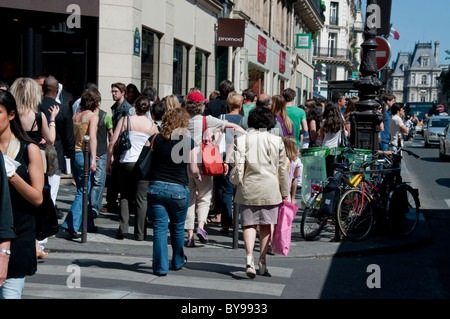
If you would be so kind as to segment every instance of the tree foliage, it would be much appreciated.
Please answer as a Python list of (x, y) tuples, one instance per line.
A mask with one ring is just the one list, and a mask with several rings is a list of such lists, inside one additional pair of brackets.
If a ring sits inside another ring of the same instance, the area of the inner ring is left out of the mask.
[[(447, 71), (443, 72), (442, 73), (439, 78), (442, 84), (442, 89), (444, 96), (448, 99), (450, 99), (450, 71), (448, 68)], [(449, 60), (450, 60), (450, 50), (447, 50), (445, 51), (448, 56), (444, 59)]]

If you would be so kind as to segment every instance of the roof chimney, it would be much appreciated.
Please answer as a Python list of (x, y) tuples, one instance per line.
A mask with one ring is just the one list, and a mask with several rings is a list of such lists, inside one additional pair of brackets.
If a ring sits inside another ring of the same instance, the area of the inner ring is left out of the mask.
[(438, 63), (439, 51), (439, 46), (440, 42), (438, 41), (436, 41), (435, 44), (435, 63), (437, 67), (439, 63), (439, 61)]

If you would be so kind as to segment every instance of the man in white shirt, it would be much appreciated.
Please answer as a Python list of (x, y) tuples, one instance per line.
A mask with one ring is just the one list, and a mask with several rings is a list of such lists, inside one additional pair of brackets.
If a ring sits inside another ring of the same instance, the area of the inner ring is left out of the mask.
[(408, 129), (402, 120), (402, 116), (404, 116), (404, 109), (402, 104), (395, 103), (391, 108), (392, 117), (390, 121), (389, 127), (392, 147), (390, 149), (395, 151), (398, 146), (399, 146), (399, 142), (402, 138), (402, 133), (408, 134)]

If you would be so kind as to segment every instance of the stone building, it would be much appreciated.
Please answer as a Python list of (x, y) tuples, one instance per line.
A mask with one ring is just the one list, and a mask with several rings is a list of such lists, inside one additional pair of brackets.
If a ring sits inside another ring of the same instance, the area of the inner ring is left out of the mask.
[(359, 69), (361, 44), (363, 43), (364, 24), (360, 0), (325, 0), (325, 26), (315, 37), (313, 51), (313, 59), (316, 67), (315, 80), (315, 92), (327, 98), (328, 81), (339, 81), (350, 80)]
[[(149, 85), (155, 87), (160, 97), (172, 94), (183, 96), (193, 87), (198, 87), (206, 97), (215, 90), (223, 79), (231, 79), (235, 84), (238, 92), (250, 87), (271, 95), (280, 93), (283, 88), (291, 87), (297, 90), (297, 102), (301, 103), (313, 96), (313, 79), (314, 71), (312, 48), (296, 48), (297, 35), (312, 35), (323, 28), (324, 18), (320, 0), (200, 0), (64, 0), (2, 0), (0, 4), (0, 27), (4, 31), (4, 46), (0, 52), (0, 78), (10, 82), (20, 76), (32, 77), (40, 73), (54, 75), (72, 96), (79, 96), (87, 83), (94, 82), (98, 84), (102, 97), (102, 108), (106, 110), (113, 104), (110, 86), (113, 82), (132, 83), (142, 90)], [(217, 45), (218, 22), (220, 18), (245, 20), (244, 43), (242, 47), (226, 47)]]
[(431, 43), (416, 43), (412, 53), (402, 52), (398, 53), (397, 60), (393, 62), (392, 73), (388, 86), (388, 91), (393, 93), (396, 97), (396, 101), (404, 103), (423, 102), (437, 102), (438, 98), (438, 78), (442, 71), (442, 67), (438, 65), (439, 49), (439, 42), (434, 42), (434, 51)]

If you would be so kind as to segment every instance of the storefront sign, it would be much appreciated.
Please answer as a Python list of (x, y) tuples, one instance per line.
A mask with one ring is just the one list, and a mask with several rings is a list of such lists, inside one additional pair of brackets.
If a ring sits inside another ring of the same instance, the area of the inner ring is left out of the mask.
[(299, 49), (310, 49), (311, 47), (311, 34), (296, 34), (296, 48)]
[(284, 73), (286, 69), (286, 52), (285, 52), (281, 50), (280, 49), (279, 66), (279, 71), (282, 73)]
[(258, 61), (262, 63), (266, 63), (267, 53), (267, 39), (260, 35), (258, 35)]
[(245, 31), (245, 20), (241, 19), (235, 19), (219, 18), (218, 21), (217, 42), (217, 46), (234, 47), (244, 47)]

